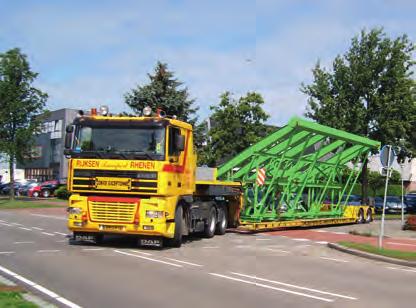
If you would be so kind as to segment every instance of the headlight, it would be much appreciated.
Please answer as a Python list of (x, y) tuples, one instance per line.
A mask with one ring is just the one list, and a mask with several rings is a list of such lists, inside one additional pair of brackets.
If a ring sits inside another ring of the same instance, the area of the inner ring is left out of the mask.
[(82, 209), (81, 208), (73, 207), (69, 207), (67, 211), (70, 214), (80, 214), (82, 213)]
[(151, 218), (162, 218), (164, 215), (164, 211), (160, 211), (146, 210), (146, 217)]

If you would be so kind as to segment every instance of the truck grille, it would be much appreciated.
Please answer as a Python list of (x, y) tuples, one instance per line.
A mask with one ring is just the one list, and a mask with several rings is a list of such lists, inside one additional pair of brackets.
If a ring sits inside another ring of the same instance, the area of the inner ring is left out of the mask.
[(132, 223), (134, 220), (134, 218), (138, 204), (138, 203), (131, 201), (131, 202), (97, 201), (88, 201), (89, 207), (90, 217), (92, 221), (97, 222), (101, 222)]

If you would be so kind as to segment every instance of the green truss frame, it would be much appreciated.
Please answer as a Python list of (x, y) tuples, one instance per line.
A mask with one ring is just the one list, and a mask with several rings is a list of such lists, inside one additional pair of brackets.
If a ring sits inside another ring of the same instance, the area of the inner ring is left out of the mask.
[[(291, 119), (287, 125), (266, 137), (221, 166), (218, 170), (218, 178), (222, 180), (237, 181), (242, 182), (243, 188), (244, 204), (240, 216), (242, 220), (255, 222), (285, 220), (341, 217), (356, 182), (360, 174), (362, 165), (371, 149), (376, 149), (380, 148), (380, 143), (363, 137), (295, 117)], [(256, 182), (258, 168), (266, 168), (266, 184), (259, 186)]]

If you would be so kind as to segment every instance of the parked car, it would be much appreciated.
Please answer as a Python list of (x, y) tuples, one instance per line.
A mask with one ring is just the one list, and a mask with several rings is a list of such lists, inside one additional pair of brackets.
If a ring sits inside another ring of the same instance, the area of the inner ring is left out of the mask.
[[(401, 213), (402, 209), (402, 202), (401, 197), (395, 196), (387, 196), (386, 199), (386, 213)], [(405, 201), (403, 205), (404, 209), (405, 214), (407, 211), (407, 206)]]
[(374, 208), (376, 213), (382, 213), (383, 208), (383, 204), (384, 200), (383, 197), (375, 197), (374, 200)]
[(410, 213), (416, 213), (416, 194), (407, 194), (406, 196), (405, 194), (405, 199), (407, 206), (407, 212)]
[[(9, 183), (2, 188), (2, 192), (0, 192), (4, 195), (9, 195), (10, 193), (11, 188), (11, 184)], [(19, 188), (23, 185), (20, 183), (14, 183), (14, 186), (13, 184), (15, 195), (18, 195), (19, 193)]]
[(37, 183), (37, 184), (29, 188), (27, 192), (27, 196), (36, 198), (40, 196), (41, 196), (41, 183)]
[(29, 191), (32, 187), (39, 186), (40, 184), (36, 182), (29, 182), (19, 187), (19, 194), (23, 196), (29, 196)]
[(28, 196), (37, 198), (38, 197), (42, 197), (47, 198), (53, 195), (54, 191), (60, 186), (60, 182), (57, 180), (49, 180), (51, 181), (46, 181), (34, 186), (29, 188), (28, 191)]
[[(350, 195), (346, 204), (351, 205), (361, 205), (361, 196), (357, 195)], [(341, 199), (341, 204), (343, 204), (347, 199), (347, 195), (343, 195)]]

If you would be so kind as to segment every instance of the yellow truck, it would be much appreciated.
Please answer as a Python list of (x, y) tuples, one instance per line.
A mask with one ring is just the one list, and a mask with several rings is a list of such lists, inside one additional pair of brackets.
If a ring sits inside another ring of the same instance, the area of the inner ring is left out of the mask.
[[(192, 126), (173, 117), (163, 116), (160, 112), (154, 113), (147, 107), (141, 116), (113, 116), (104, 106), (99, 113), (95, 108), (87, 114), (80, 113), (73, 123), (66, 128), (65, 155), (69, 158), (68, 189), (71, 193), (68, 208), (68, 227), (73, 233), (73, 239), (91, 238), (98, 243), (102, 241), (104, 236), (110, 234), (135, 235), (140, 245), (159, 246), (165, 245), (181, 247), (183, 237), (195, 232), (209, 238), (216, 234), (222, 235), (231, 227), (247, 230), (264, 230), (276, 227), (349, 223), (369, 221), (372, 217), (371, 210), (368, 206), (355, 207), (352, 211), (346, 203), (336, 199), (335, 193), (349, 194), (344, 185), (334, 185), (334, 174), (330, 174), (331, 182), (318, 185), (315, 174), (312, 186), (302, 178), (289, 180), (286, 174), (280, 174), (279, 181), (275, 181), (277, 170), (263, 170), (266, 178), (262, 184), (255, 180), (260, 166), (265, 166), (267, 159), (257, 165), (252, 160), (260, 154), (267, 158), (275, 147), (254, 151), (252, 155), (247, 155), (247, 150), (242, 153), (244, 159), (232, 164), (227, 163), (220, 168), (197, 168)], [(339, 165), (365, 152), (356, 147), (354, 152), (336, 159)], [(339, 154), (325, 151), (327, 165)], [(332, 199), (325, 203), (316, 196), (324, 191)], [(288, 181), (301, 189), (297, 192), (287, 185)], [(297, 145), (303, 142), (310, 144), (310, 138), (298, 140)], [(293, 152), (293, 145), (283, 150)], [(338, 140), (337, 145), (351, 143)], [(300, 171), (304, 175), (306, 161)], [(309, 194), (308, 200), (304, 201), (305, 193)], [(353, 176), (347, 180), (353, 184)], [(273, 157), (283, 156), (276, 152)], [(241, 176), (244, 167), (247, 171)], [(301, 167), (292, 163), (292, 167)]]

